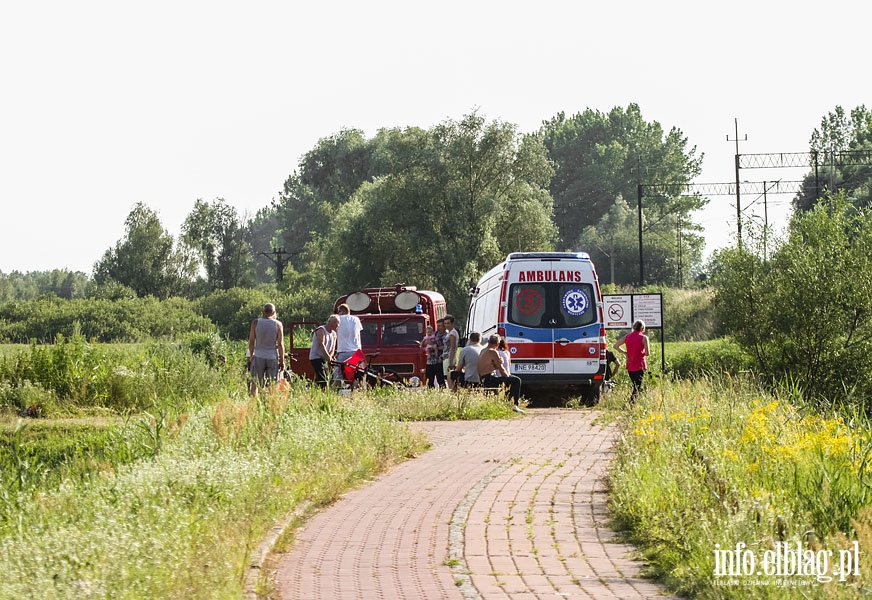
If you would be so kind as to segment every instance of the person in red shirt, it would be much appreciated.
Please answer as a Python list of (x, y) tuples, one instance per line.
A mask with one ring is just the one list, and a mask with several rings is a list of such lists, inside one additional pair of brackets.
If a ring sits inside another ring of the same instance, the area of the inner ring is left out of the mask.
[(632, 402), (641, 390), (645, 372), (647, 368), (647, 358), (650, 354), (650, 349), (648, 336), (644, 334), (645, 326), (644, 321), (638, 320), (633, 325), (632, 330), (616, 343), (615, 349), (626, 356), (626, 367), (633, 386), (630, 401)]

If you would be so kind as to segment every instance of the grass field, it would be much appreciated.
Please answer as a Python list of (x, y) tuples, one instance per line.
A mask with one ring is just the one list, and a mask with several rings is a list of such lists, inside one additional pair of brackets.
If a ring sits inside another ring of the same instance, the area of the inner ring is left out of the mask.
[(705, 598), (853, 598), (867, 595), (872, 567), (869, 556), (872, 546), (872, 449), (869, 421), (861, 414), (845, 412), (819, 413), (803, 406), (801, 398), (787, 396), (773, 397), (751, 381), (722, 377), (673, 382), (663, 380), (651, 386), (628, 411), (625, 394), (607, 395), (603, 407), (621, 423), (623, 433), (611, 474), (611, 507), (615, 526), (637, 545), (650, 564), (650, 572), (682, 595)]
[(0, 429), (4, 464), (11, 464), (0, 489), (0, 598), (239, 598), (251, 551), (271, 527), (297, 506), (316, 506), (333, 501), (350, 486), (426, 449), (427, 441), (409, 430), (404, 420), (511, 417), (508, 404), (491, 396), (433, 391), (407, 392), (381, 391), (363, 396), (341, 397), (298, 382), (289, 393), (221, 400), (183, 413), (144, 413), (122, 419), (28, 419), (24, 428), (6, 419)]

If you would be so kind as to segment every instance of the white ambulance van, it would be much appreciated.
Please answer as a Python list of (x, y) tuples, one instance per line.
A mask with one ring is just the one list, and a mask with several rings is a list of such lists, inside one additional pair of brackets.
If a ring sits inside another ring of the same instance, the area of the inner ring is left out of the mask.
[(530, 252), (509, 254), (505, 261), (488, 271), (471, 291), (471, 302), (466, 332), (480, 331), (484, 342), (493, 332), (505, 336), (510, 350), (513, 374), (522, 378), (525, 388), (548, 387), (577, 387), (588, 404), (595, 404), (599, 399), (606, 363), (606, 335), (603, 316), (603, 303), (595, 268), (587, 253)]

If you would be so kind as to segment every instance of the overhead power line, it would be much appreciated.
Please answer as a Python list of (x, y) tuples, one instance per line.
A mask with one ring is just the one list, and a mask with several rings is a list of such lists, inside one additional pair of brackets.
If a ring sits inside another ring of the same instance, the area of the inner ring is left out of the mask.
[[(700, 183), (672, 184), (658, 183), (640, 184), (642, 191), (642, 196), (666, 196), (689, 195), (708, 196), (727, 195), (732, 196), (736, 195), (736, 182), (727, 182), (725, 183)], [(754, 182), (745, 181), (739, 183), (741, 194), (763, 194), (765, 189), (766, 193), (782, 194), (799, 194), (807, 184), (803, 181)]]

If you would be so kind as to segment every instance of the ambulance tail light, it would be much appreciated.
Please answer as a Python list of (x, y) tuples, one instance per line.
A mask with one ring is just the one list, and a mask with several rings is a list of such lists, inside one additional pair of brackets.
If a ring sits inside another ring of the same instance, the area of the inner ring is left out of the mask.
[(505, 327), (498, 327), (497, 330), (497, 334), (502, 337), (505, 337), (506, 333)]
[(607, 341), (606, 330), (604, 327), (600, 329), (599, 343), (600, 349), (600, 361), (605, 362), (607, 359), (606, 353), (607, 345)]

